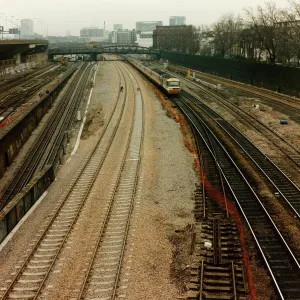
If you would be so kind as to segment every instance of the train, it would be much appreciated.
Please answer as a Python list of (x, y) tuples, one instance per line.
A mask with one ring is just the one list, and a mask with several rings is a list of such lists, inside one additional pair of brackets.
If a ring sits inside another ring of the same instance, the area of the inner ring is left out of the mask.
[(159, 86), (170, 95), (176, 95), (180, 93), (181, 89), (180, 84), (180, 80), (163, 71), (157, 69), (153, 69), (153, 70), (145, 66), (137, 61), (132, 59), (128, 59), (128, 61), (147, 77), (153, 82)]

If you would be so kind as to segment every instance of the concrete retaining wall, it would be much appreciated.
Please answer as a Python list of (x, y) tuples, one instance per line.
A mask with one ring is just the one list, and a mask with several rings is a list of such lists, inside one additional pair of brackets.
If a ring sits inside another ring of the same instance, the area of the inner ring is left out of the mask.
[(18, 223), (25, 215), (50, 185), (54, 180), (54, 173), (52, 165), (48, 165), (29, 183), (23, 191), (15, 196), (6, 206), (0, 213), (0, 243), (4, 240)]

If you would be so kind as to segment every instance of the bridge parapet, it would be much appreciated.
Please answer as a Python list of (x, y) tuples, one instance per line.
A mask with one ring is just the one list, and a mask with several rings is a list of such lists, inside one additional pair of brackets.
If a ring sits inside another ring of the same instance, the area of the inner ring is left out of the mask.
[(80, 48), (76, 47), (56, 48), (48, 49), (48, 54), (50, 55), (83, 54), (96, 54), (94, 55), (101, 54), (109, 53), (120, 54), (148, 54), (160, 56), (160, 50), (152, 49), (146, 47), (134, 46), (105, 46), (107, 47), (102, 47), (86, 48), (84, 47)]

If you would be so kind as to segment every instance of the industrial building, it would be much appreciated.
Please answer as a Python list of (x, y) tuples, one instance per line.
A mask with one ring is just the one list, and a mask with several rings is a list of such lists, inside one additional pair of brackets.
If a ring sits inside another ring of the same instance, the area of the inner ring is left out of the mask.
[(169, 17), (169, 25), (172, 26), (177, 26), (186, 25), (186, 17), (184, 16), (173, 16)]
[(20, 34), (23, 40), (24, 39), (34, 39), (34, 24), (33, 20), (29, 19), (22, 19), (21, 22)]
[(158, 26), (153, 32), (153, 48), (168, 51), (180, 52), (187, 53), (195, 53), (198, 48), (198, 41), (195, 40), (194, 35), (194, 30), (192, 25), (187, 26), (186, 24), (182, 26)]
[(163, 22), (161, 21), (138, 21), (140, 22), (136, 22), (136, 32), (139, 33), (143, 32), (147, 32), (155, 30), (156, 26), (163, 26)]

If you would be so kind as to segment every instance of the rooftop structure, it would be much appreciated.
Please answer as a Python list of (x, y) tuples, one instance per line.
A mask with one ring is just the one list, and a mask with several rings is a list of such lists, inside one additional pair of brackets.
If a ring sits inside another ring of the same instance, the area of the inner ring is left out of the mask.
[(186, 17), (184, 16), (173, 16), (169, 17), (169, 25), (172, 26), (177, 26), (186, 25)]
[(151, 31), (155, 30), (156, 26), (162, 26), (163, 24), (163, 22), (161, 21), (138, 21), (140, 22), (136, 22), (136, 32), (139, 33), (144, 32)]
[(96, 37), (104, 37), (104, 29), (100, 29), (97, 27), (86, 27), (80, 30), (80, 37), (86, 37), (91, 38)]
[(123, 30), (123, 25), (121, 24), (115, 24), (114, 23), (113, 28), (114, 31)]

